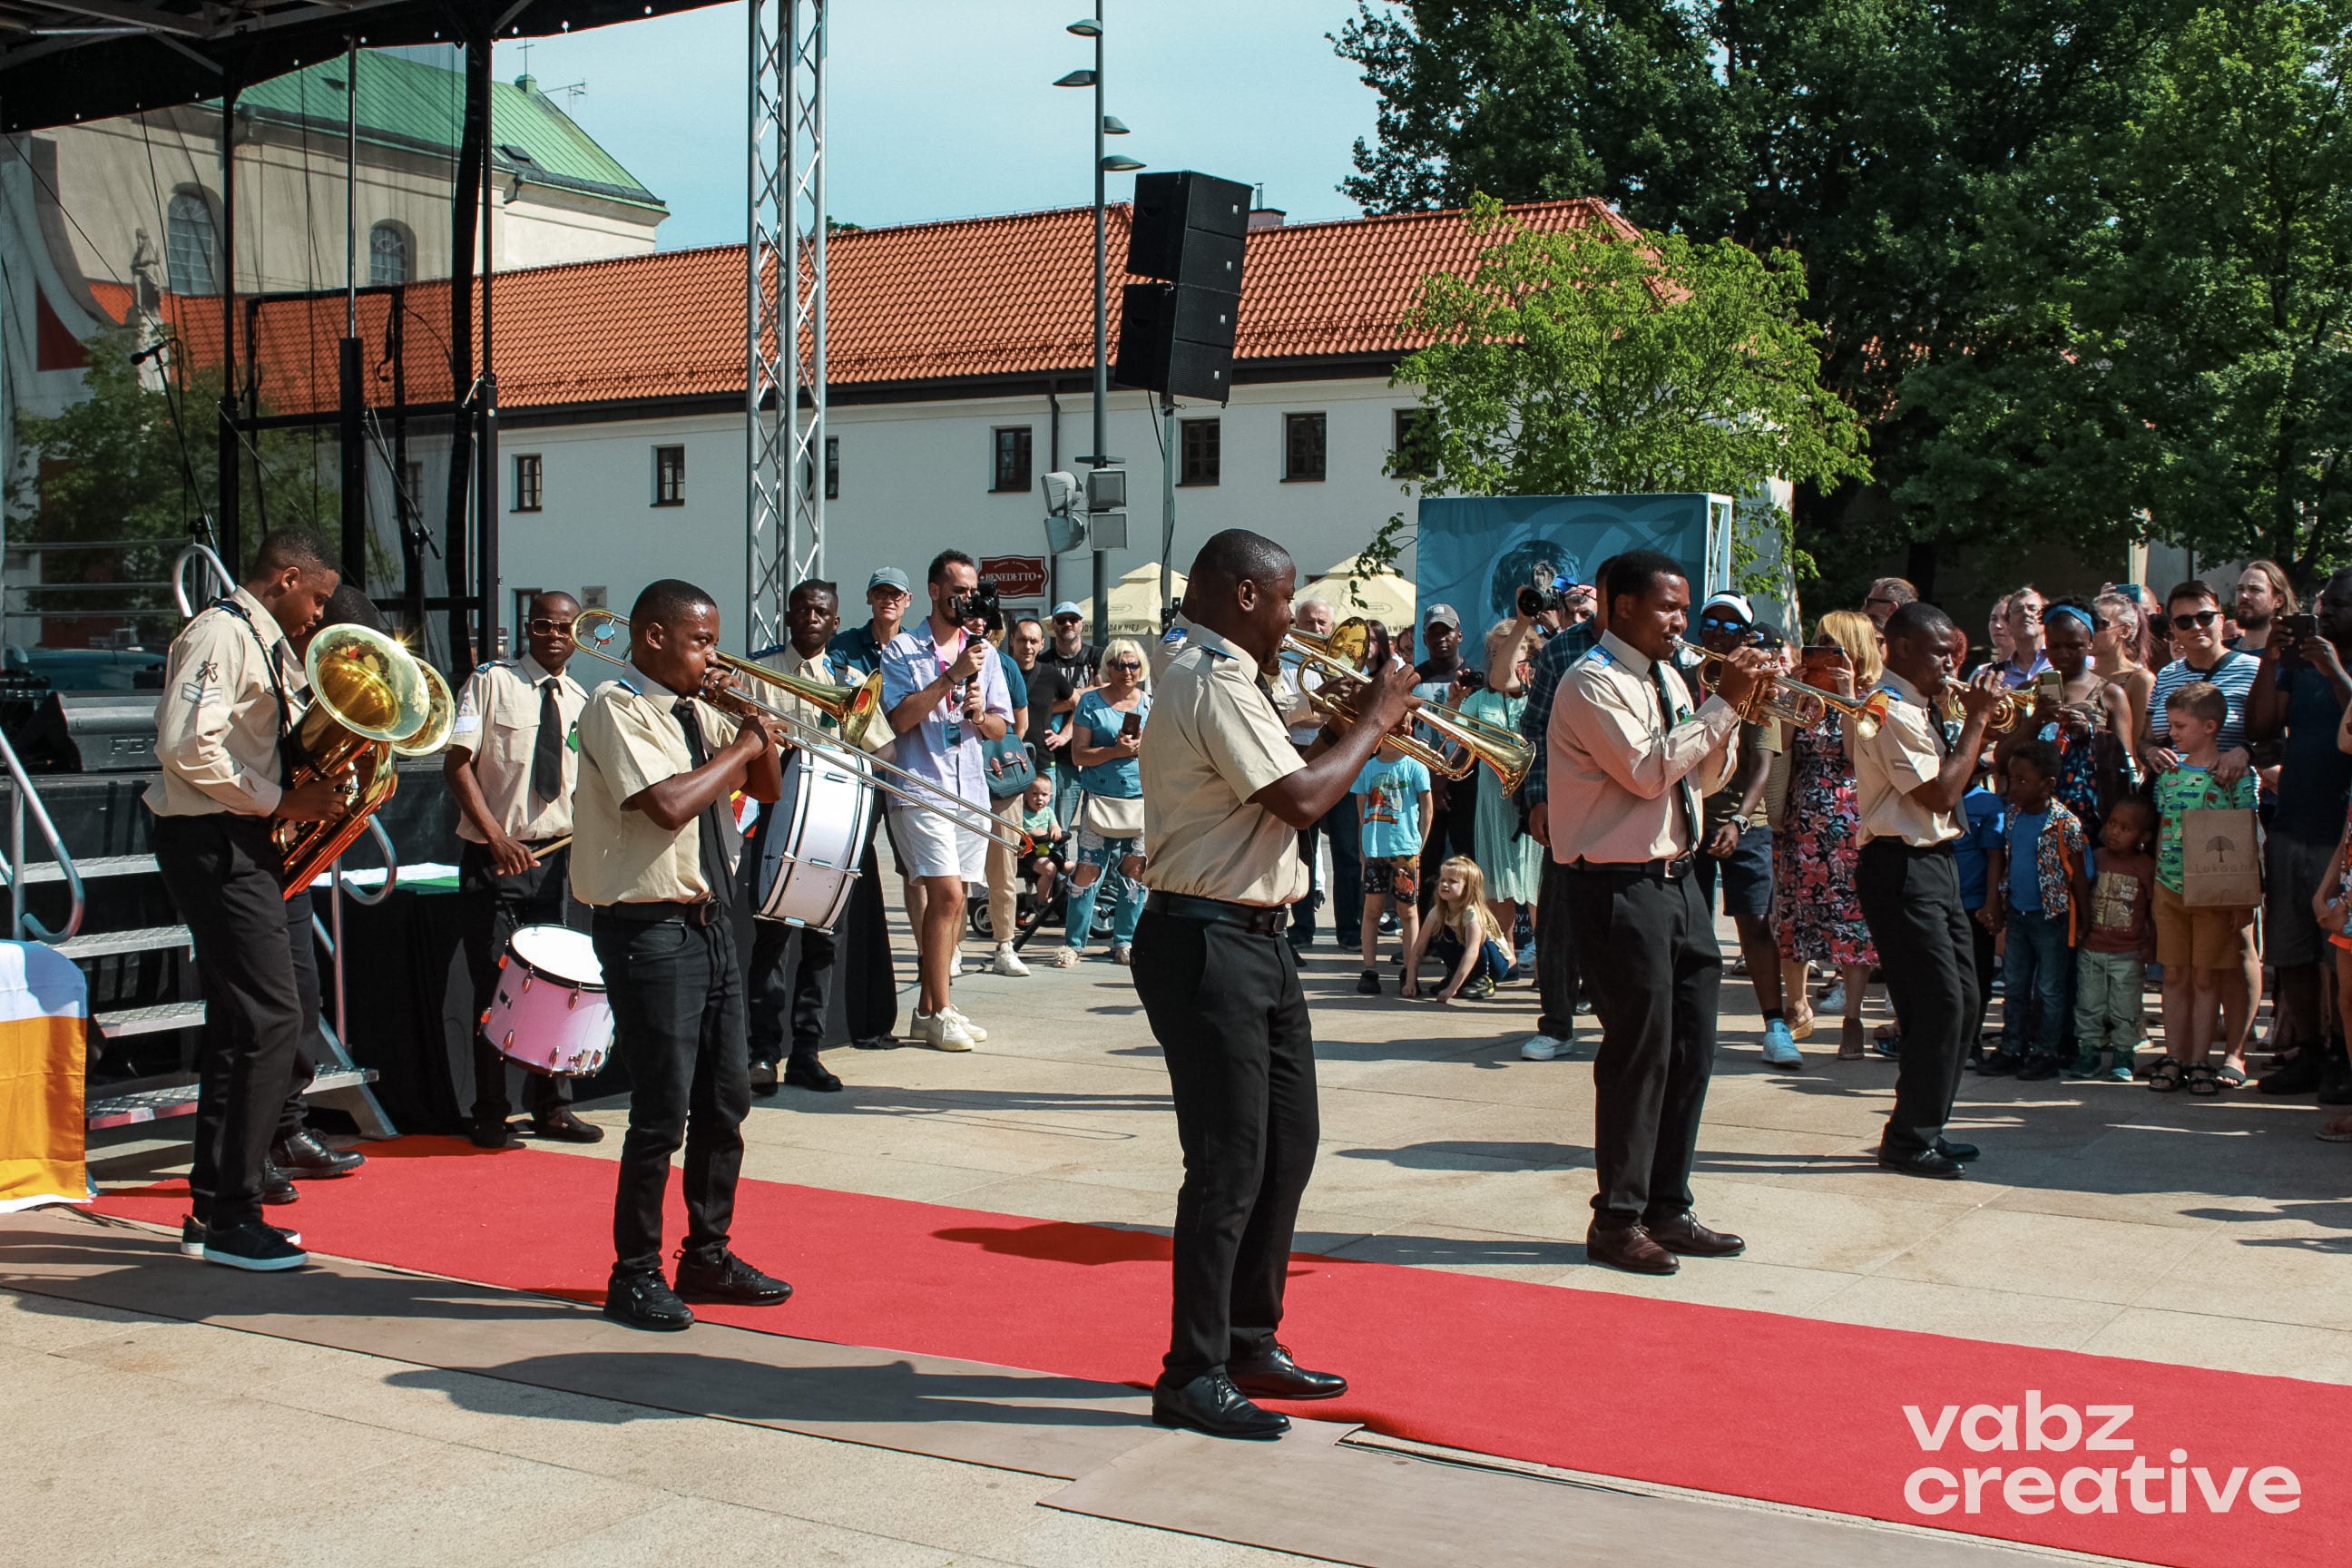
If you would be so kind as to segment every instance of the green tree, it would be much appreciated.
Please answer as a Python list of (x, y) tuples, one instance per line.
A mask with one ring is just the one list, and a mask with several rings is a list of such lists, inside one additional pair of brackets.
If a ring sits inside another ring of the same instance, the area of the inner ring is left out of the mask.
[[(1820, 331), (1800, 313), (1805, 289), (1797, 258), (1781, 251), (1760, 258), (1727, 239), (1701, 244), (1679, 234), (1647, 233), (1636, 243), (1597, 226), (1559, 232), (1528, 229), (1484, 195), (1474, 200), (1467, 221), (1482, 244), (1470, 274), (1426, 277), (1404, 328), (1434, 340), (1401, 361), (1393, 383), (1422, 387), (1425, 418), (1398, 472), (1434, 473), (1425, 488), (1469, 495), (1704, 490), (1751, 498), (1772, 476), (1822, 487), (1866, 475), (1861, 420), (1820, 382)], [(1383, 533), (1373, 553), (1392, 555), (1403, 526), (1399, 517)], [(1745, 528), (1784, 526), (1778, 513), (1748, 518)]]

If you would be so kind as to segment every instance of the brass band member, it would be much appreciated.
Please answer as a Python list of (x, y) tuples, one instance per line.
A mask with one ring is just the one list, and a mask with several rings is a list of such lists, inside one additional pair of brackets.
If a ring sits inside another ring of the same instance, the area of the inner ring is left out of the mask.
[(292, 700), (303, 679), (287, 639), (310, 628), (338, 585), (340, 573), (323, 541), (309, 531), (286, 528), (263, 538), (245, 584), (191, 620), (169, 647), (157, 713), (160, 780), (144, 794), (159, 870), (191, 934), (208, 1010), (198, 1048), (199, 1096), (183, 1246), (206, 1261), (260, 1272), (300, 1268), (308, 1257), (260, 1215), (264, 1165), (299, 1046), (313, 1024), (303, 1013), (289, 945), (280, 855), (271, 835), (276, 821), (316, 822), (342, 813), (350, 773), (287, 789), (282, 746), (299, 719)]
[(1415, 673), (1399, 663), (1375, 679), (1362, 721), (1304, 756), (1294, 747), (1265, 677), (1293, 621), (1294, 563), (1279, 545), (1248, 531), (1230, 530), (1210, 538), (1192, 564), (1184, 600), (1190, 644), (1166, 668), (1140, 751), (1150, 891), (1132, 947), (1132, 976), (1168, 1067), (1185, 1169), (1174, 1225), (1172, 1339), (1151, 1397), (1155, 1422), (1223, 1436), (1270, 1438), (1287, 1429), (1287, 1417), (1258, 1407), (1251, 1397), (1325, 1398), (1345, 1392), (1343, 1377), (1298, 1368), (1276, 1338), (1296, 1215), (1315, 1157), (1318, 1131), (1311, 1026), (1286, 931), (1290, 907), (1308, 888), (1297, 832), (1325, 816), (1345, 795), (1385, 733), (1403, 720)]
[(1943, 610), (1915, 600), (1895, 608), (1885, 624), (1886, 680), (1881, 688), (1895, 700), (1875, 733), (1853, 746), (1859, 837), (1857, 890), (1903, 1033), (1895, 1097), (1877, 1155), (1880, 1165), (1913, 1175), (1955, 1180), (1979, 1153), (1975, 1146), (1943, 1139), (1978, 1011), (1970, 920), (1960, 900), (1953, 843), (1961, 834), (1958, 812), (1985, 744), (1989, 720), (2003, 696), (1998, 663), (1980, 672), (1960, 698), (1965, 716), (1958, 742), (1948, 748), (1931, 704), (1952, 679), (1966, 641)]
[[(519, 925), (565, 923), (569, 848), (546, 847), (571, 836), (577, 760), (572, 731), (587, 702), (587, 691), (565, 671), (575, 647), (571, 632), (581, 606), (568, 595), (549, 591), (532, 598), (523, 629), (529, 650), (521, 658), (481, 664), (459, 690), (443, 773), (457, 807), (464, 940), (478, 1019), (490, 1005), (500, 954)], [(508, 1124), (510, 1065), (477, 1029), (473, 1040), (475, 1089), (470, 1133), (476, 1146), (496, 1149), (518, 1144)], [(604, 1129), (580, 1120), (568, 1108), (570, 1083), (564, 1078), (524, 1072), (525, 1108), (539, 1137), (581, 1142), (601, 1142)]]
[[(593, 910), (592, 934), (614, 1016), (617, 1050), (632, 1079), (631, 1108), (619, 1165), (614, 1222), (615, 1257), (604, 1312), (637, 1329), (680, 1331), (694, 1321), (688, 1300), (766, 1305), (783, 1302), (792, 1289), (732, 1255), (729, 1235), (750, 1098), (742, 974), (730, 918), (735, 837), (729, 799), (738, 790), (767, 804), (781, 796), (781, 763), (771, 720), (736, 723), (696, 694), (724, 689), (732, 679), (716, 662), (720, 615), (708, 593), (682, 581), (659, 580), (642, 591), (629, 615), (635, 677), (607, 681), (593, 693), (582, 716), (572, 867), (574, 893)], [(673, 1289), (662, 1274), (662, 1200), (671, 1157), (683, 1142), (688, 1228)]]
[(1675, 1274), (1681, 1256), (1734, 1257), (1745, 1242), (1697, 1222), (1688, 1180), (1715, 1049), (1721, 961), (1708, 902), (1694, 870), (1700, 837), (1700, 795), (1723, 786), (1736, 768), (1739, 711), (1761, 676), (1764, 655), (1749, 647), (1732, 654), (1713, 696), (1696, 710), (1670, 656), (1686, 624), (1690, 588), (1678, 563), (1656, 551), (1633, 551), (1612, 560), (1601, 585), (1609, 630), (1561, 679), (1549, 729), (1548, 801), (1550, 850), (1565, 869), (1566, 913), (1603, 1035), (1595, 1062), (1597, 1191), (1586, 1245), (1591, 1260), (1637, 1273)]

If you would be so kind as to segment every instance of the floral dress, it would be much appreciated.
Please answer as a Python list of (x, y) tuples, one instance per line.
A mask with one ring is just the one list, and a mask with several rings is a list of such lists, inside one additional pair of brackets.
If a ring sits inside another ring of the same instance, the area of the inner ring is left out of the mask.
[(1840, 968), (1874, 965), (1879, 962), (1859, 901), (1857, 888), (1857, 794), (1852, 767), (1840, 740), (1840, 720), (1833, 715), (1814, 730), (1792, 730), (1790, 738), (1788, 796), (1782, 825), (1774, 834), (1775, 881), (1773, 928), (1785, 960), (1826, 963)]

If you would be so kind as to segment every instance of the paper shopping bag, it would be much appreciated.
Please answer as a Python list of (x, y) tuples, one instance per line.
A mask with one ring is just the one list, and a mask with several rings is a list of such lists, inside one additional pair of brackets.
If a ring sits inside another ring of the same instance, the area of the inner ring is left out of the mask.
[(2262, 902), (2262, 884), (2255, 811), (2245, 808), (2200, 808), (2182, 814), (2182, 845), (2184, 856), (2183, 902), (2191, 907), (2252, 907)]

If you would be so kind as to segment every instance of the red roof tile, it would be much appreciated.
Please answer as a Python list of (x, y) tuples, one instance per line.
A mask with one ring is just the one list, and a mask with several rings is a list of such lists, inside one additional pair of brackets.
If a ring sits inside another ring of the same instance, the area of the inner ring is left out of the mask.
[[(1090, 207), (836, 233), (829, 241), (828, 383), (836, 388), (1087, 371), (1092, 362), (1092, 226)], [(744, 247), (731, 245), (502, 273), (493, 281), (499, 405), (512, 409), (733, 394), (744, 389)], [(1467, 268), (1478, 247), (1461, 212), (1445, 212), (1263, 228), (1248, 236), (1236, 344), (1237, 363), (1387, 354), (1412, 347), (1398, 328), (1425, 274)], [(278, 412), (334, 404), (334, 342), (342, 330), (342, 297), (268, 302), (261, 312), (262, 400)], [(421, 282), (406, 289), (407, 395), (414, 401), (446, 398), (447, 284)], [(1563, 230), (1598, 224), (1629, 240), (1639, 233), (1601, 202), (1591, 199), (1515, 205), (1510, 213), (1535, 228)], [(390, 400), (390, 362), (381, 347), (389, 298), (362, 293), (372, 402)], [(217, 343), (217, 314), (185, 311), (193, 353), (209, 360)], [(1108, 211), (1109, 253), (1124, 256), (1129, 211), (1124, 204)], [(1120, 270), (1110, 280), (1111, 340), (1117, 342)]]

